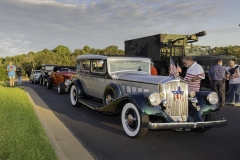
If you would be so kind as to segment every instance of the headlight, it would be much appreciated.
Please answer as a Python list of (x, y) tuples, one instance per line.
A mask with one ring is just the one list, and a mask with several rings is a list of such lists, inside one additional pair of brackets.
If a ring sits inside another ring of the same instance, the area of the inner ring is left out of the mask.
[(65, 82), (66, 87), (67, 86), (70, 85), (71, 81), (72, 80), (67, 79)]
[(189, 97), (192, 98), (194, 98), (196, 96), (196, 92), (194, 91), (190, 91), (189, 93)]
[(150, 96), (148, 98), (149, 101), (152, 106), (156, 106), (160, 104), (161, 102), (160, 94), (158, 93), (154, 93), (150, 94)]
[(216, 92), (212, 92), (208, 94), (207, 99), (210, 104), (214, 104), (218, 103), (218, 96)]

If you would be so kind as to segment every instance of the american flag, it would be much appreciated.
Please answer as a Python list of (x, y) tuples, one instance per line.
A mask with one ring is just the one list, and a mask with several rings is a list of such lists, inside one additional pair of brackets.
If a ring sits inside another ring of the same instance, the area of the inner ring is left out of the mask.
[(170, 58), (170, 67), (169, 76), (176, 76), (177, 75), (178, 77), (178, 72), (181, 72), (181, 69), (177, 63), (177, 69), (171, 57)]

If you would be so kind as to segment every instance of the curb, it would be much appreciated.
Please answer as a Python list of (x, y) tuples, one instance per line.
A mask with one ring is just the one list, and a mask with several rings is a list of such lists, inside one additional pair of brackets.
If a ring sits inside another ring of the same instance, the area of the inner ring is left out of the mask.
[(94, 160), (94, 159), (91, 155), (80, 143), (71, 133), (64, 125), (55, 115), (48, 107), (42, 107), (35, 104), (32, 98), (28, 92), (27, 91), (25, 87), (22, 88), (24, 88), (36, 114), (43, 127), (50, 142), (59, 160)]

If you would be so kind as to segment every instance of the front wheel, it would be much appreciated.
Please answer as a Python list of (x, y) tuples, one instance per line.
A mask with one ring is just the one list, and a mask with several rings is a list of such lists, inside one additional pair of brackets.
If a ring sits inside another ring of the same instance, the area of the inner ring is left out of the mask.
[(144, 136), (147, 133), (148, 129), (149, 119), (148, 115), (141, 115), (138, 110), (136, 106), (132, 103), (126, 103), (123, 108), (121, 115), (121, 119), (123, 128), (125, 132), (129, 137), (134, 138), (140, 138)]
[(46, 86), (46, 78), (44, 76), (42, 79), (42, 86)]
[(42, 85), (42, 78), (40, 78), (39, 84)]
[(53, 85), (53, 79), (49, 77), (47, 80), (47, 87), (48, 89), (52, 89)]
[(76, 86), (74, 85), (72, 85), (70, 91), (70, 99), (73, 106), (77, 107), (81, 106), (81, 104), (78, 100), (78, 91)]
[(58, 85), (58, 92), (59, 94), (63, 94), (65, 91), (65, 86), (64, 82), (60, 82)]

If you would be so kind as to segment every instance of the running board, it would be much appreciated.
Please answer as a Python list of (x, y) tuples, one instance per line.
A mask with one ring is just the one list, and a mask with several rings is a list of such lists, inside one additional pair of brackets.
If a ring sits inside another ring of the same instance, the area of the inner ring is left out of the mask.
[(78, 100), (78, 101), (83, 104), (92, 109), (95, 110), (99, 108), (103, 107), (103, 104), (97, 102), (91, 99), (86, 97), (83, 97)]

